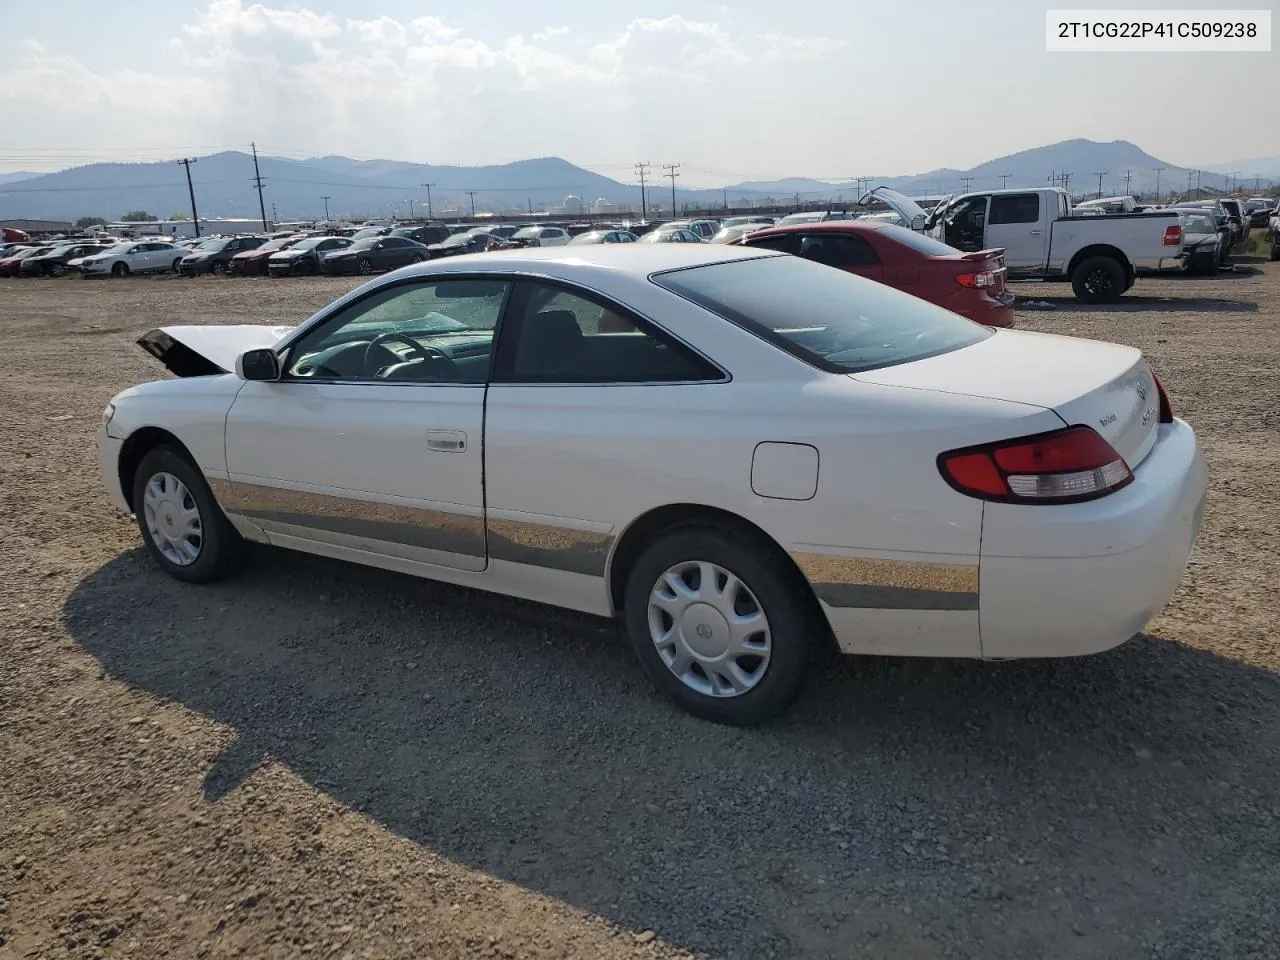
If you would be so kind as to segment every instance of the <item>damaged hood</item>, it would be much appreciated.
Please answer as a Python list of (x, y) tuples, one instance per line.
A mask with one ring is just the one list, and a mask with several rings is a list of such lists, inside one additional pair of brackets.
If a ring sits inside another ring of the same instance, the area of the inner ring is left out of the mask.
[(234, 372), (236, 359), (247, 350), (273, 347), (295, 328), (287, 326), (271, 327), (245, 324), (216, 326), (170, 326), (151, 330), (137, 340), (137, 344), (157, 359), (176, 376), (183, 377), (216, 375)]

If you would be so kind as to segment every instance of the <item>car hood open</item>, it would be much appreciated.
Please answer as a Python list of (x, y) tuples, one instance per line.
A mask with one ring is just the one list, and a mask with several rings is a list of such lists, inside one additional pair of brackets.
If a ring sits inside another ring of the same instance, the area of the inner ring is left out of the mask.
[(160, 362), (177, 377), (208, 376), (234, 372), (236, 358), (248, 350), (273, 347), (295, 328), (286, 326), (263, 326), (246, 324), (213, 326), (171, 326), (150, 330), (135, 342)]

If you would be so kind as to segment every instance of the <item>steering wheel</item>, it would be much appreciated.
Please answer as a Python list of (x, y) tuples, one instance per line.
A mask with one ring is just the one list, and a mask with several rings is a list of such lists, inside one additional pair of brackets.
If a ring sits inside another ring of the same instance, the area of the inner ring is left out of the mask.
[[(398, 341), (410, 347), (410, 359), (421, 360), (435, 359), (445, 362), (451, 374), (456, 371), (456, 366), (451, 358), (437, 348), (425, 346), (406, 334), (396, 331), (391, 331), (377, 335), (366, 347), (362, 367), (368, 370), (373, 349), (391, 341)], [(389, 364), (378, 367), (378, 373), (386, 366), (391, 366), (395, 364)], [(400, 362), (397, 356), (396, 363)]]

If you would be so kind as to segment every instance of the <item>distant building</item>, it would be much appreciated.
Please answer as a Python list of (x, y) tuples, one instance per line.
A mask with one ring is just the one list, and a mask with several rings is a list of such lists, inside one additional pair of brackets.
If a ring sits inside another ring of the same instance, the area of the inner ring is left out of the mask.
[(28, 219), (6, 219), (0, 221), (0, 228), (18, 230), (33, 236), (38, 235), (64, 233), (70, 233), (73, 229), (73, 223), (64, 221)]

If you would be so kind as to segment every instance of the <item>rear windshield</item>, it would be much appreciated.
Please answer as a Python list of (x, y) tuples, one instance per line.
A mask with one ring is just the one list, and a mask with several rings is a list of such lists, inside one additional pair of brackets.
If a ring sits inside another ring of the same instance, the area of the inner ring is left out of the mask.
[(967, 347), (990, 336), (993, 332), (956, 314), (876, 282), (799, 257), (779, 256), (707, 265), (658, 274), (652, 278), (655, 283), (752, 332), (814, 366), (830, 372), (853, 373), (910, 362)]
[(951, 256), (961, 253), (961, 251), (932, 237), (917, 232), (902, 226), (891, 224), (885, 224), (878, 228), (883, 236), (887, 237), (917, 252), (930, 256)]

